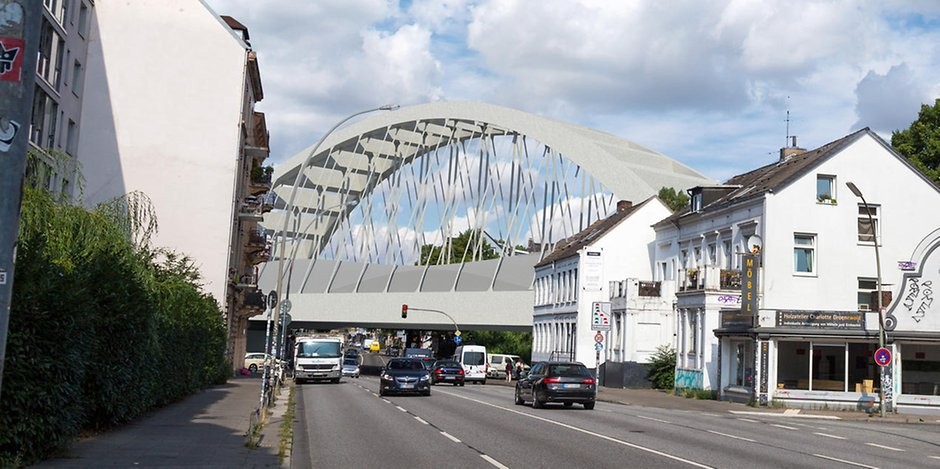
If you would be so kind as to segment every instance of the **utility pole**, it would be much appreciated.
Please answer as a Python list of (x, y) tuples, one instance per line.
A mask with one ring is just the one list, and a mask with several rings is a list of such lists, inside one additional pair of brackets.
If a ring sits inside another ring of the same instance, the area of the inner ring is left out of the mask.
[(31, 119), (31, 112), (42, 11), (44, 3), (32, 0), (0, 0), (0, 56), (0, 169), (0, 226), (0, 388), (1, 392), (14, 278), (14, 268), (21, 202)]

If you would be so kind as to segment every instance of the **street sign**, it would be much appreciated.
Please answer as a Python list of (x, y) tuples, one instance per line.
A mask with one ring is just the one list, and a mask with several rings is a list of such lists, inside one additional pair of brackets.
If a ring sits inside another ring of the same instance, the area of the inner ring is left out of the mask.
[(282, 308), (284, 313), (290, 312), (292, 305), (289, 299), (285, 299), (282, 303)]
[(595, 344), (595, 351), (597, 352), (601, 352), (599, 351), (603, 350), (603, 344), (599, 342)]
[(454, 334), (456, 337), (460, 337), (461, 333), (458, 329)]
[(611, 328), (610, 320), (611, 304), (610, 302), (592, 302), (592, 321), (591, 330), (600, 331), (609, 331)]
[(275, 290), (271, 290), (268, 295), (268, 304), (271, 309), (275, 308), (278, 302), (278, 295), (276, 291)]
[(453, 339), (454, 343), (458, 345), (461, 344), (462, 340), (462, 339), (459, 335), (455, 335), (455, 336)]
[(599, 344), (603, 342), (604, 340), (604, 335), (599, 332), (594, 336), (594, 338), (595, 342)]
[(881, 347), (874, 352), (874, 360), (878, 365), (883, 367), (889, 365), (891, 362), (891, 352), (887, 348)]

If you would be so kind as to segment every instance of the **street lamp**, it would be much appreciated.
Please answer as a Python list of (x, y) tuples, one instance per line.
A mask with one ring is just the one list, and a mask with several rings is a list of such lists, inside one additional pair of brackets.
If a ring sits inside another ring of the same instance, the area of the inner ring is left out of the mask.
[[(853, 194), (861, 200), (867, 215), (871, 229), (872, 239), (874, 246), (876, 262), (876, 273), (877, 303), (879, 323), (879, 348), (885, 347), (885, 333), (884, 314), (882, 302), (882, 284), (881, 277), (880, 258), (876, 227), (871, 212), (870, 208), (862, 193), (855, 184), (851, 182), (847, 182), (846, 184)], [(880, 378), (881, 384), (879, 387), (880, 417), (885, 417), (885, 367), (879, 365), (880, 371)]]
[[(287, 204), (284, 209), (285, 213), (283, 225), (280, 231), (280, 245), (277, 251), (279, 255), (275, 291), (283, 298), (277, 306), (273, 308), (273, 324), (279, 324), (281, 310), (289, 306), (289, 280), (288, 284), (288, 290), (282, 294), (285, 265), (286, 237), (298, 188), (304, 175), (304, 170), (310, 163), (324, 141), (339, 127), (354, 117), (376, 111), (389, 111), (398, 109), (399, 105), (385, 105), (379, 107), (356, 112), (342, 119), (326, 132), (321, 137), (312, 148), (298, 169)], [(265, 386), (267, 379), (267, 370), (262, 379), (261, 401), (264, 402)], [(296, 243), (291, 253), (291, 267), (293, 263), (293, 259), (297, 252)], [(271, 351), (266, 343), (266, 353), (271, 353)], [(318, 210), (318, 214), (324, 210)]]

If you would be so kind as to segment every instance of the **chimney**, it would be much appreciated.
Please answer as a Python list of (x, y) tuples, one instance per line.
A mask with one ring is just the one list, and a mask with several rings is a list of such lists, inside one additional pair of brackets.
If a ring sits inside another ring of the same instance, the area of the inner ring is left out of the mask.
[(806, 150), (797, 146), (797, 136), (790, 136), (791, 142), (791, 147), (784, 147), (780, 149), (780, 155), (779, 162), (783, 162), (789, 159), (790, 157), (804, 153)]
[(632, 207), (632, 202), (630, 201), (625, 200), (621, 200), (617, 202), (617, 211), (618, 213), (623, 212)]

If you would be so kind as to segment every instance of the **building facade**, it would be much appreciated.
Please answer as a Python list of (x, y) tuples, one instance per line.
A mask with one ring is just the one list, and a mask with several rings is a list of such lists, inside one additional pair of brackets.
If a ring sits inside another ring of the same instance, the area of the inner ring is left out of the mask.
[[(714, 390), (723, 399), (803, 406), (870, 408), (880, 389), (880, 370), (872, 355), (879, 346), (878, 290), (885, 310), (886, 346), (895, 358), (888, 364), (884, 389), (889, 401), (910, 410), (940, 409), (940, 397), (935, 397), (940, 379), (940, 312), (932, 302), (932, 284), (936, 276), (934, 248), (939, 241), (940, 212), (923, 208), (940, 204), (940, 190), (872, 131), (864, 129), (811, 151), (784, 148), (777, 162), (732, 178), (724, 186), (692, 188), (690, 209), (656, 223), (655, 262), (660, 273), (670, 270), (676, 273), (677, 347), (676, 387)], [(881, 263), (876, 263), (876, 240)], [(867, 203), (852, 192), (858, 190)]]
[(154, 210), (159, 229), (149, 241), (153, 247), (167, 248), (191, 259), (199, 270), (203, 290), (215, 297), (226, 317), (230, 336), (228, 353), (235, 368), (240, 368), (244, 354), (247, 317), (263, 312), (266, 300), (257, 287), (255, 265), (268, 259), (270, 240), (258, 226), (262, 214), (273, 208), (269, 197), (271, 169), (263, 164), (269, 153), (265, 116), (254, 107), (264, 97), (257, 57), (251, 48), (247, 28), (232, 18), (219, 16), (198, 0), (119, 2), (94, 2), (90, 0), (45, 0), (30, 139), (34, 157), (28, 166), (30, 181), (89, 207), (134, 193), (145, 195)]
[[(640, 279), (653, 279), (649, 251), (654, 235), (651, 225), (670, 214), (671, 210), (657, 197), (652, 197), (635, 206), (626, 201), (619, 202), (615, 214), (558, 243), (553, 251), (535, 266), (532, 361), (565, 359), (579, 361), (591, 368), (600, 367), (609, 371), (610, 385), (623, 386), (624, 363), (643, 363), (657, 345), (670, 343), (672, 336), (671, 310), (666, 302), (666, 311), (646, 311), (647, 317), (640, 318), (634, 309), (627, 310), (625, 300), (620, 302), (616, 313), (612, 308), (612, 296), (624, 300), (632, 285), (637, 285), (635, 296), (639, 296)], [(652, 281), (644, 280), (643, 294), (655, 289)], [(626, 279), (622, 285), (609, 279)], [(596, 338), (599, 333), (602, 339), (598, 348)]]

